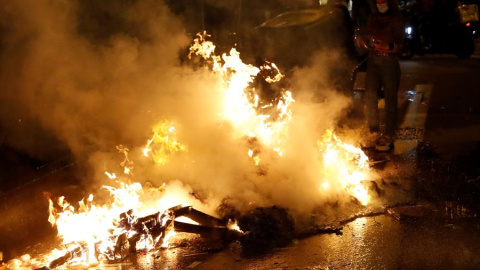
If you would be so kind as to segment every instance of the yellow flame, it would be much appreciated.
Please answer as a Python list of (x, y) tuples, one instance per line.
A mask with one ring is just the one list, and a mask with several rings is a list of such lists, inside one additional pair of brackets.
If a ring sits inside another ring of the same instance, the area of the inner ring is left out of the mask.
[(176, 232), (172, 229), (168, 229), (166, 232), (166, 234), (161, 245), (162, 248), (168, 248), (170, 239), (176, 235)]
[[(215, 55), (214, 51), (215, 47), (212, 42), (206, 40), (207, 33), (199, 34), (190, 48), (189, 58), (193, 55), (198, 55), (212, 61), (212, 71), (222, 79), (224, 85), (223, 118), (231, 123), (239, 133), (241, 137), (255, 137), (264, 145), (268, 147), (280, 155), (282, 154), (281, 147), (287, 136), (288, 132), (288, 124), (291, 119), (291, 113), (290, 106), (294, 101), (291, 92), (283, 90), (276, 104), (261, 105), (259, 94), (255, 91), (257, 90), (250, 85), (261, 70), (268, 71), (269, 75), (264, 79), (270, 83), (277, 82), (284, 77), (275, 64), (267, 62), (260, 68), (247, 64), (243, 63), (240, 57), (240, 53), (233, 47), (228, 54), (224, 53), (221, 57)], [(257, 156), (254, 161), (258, 164), (260, 158)], [(271, 109), (269, 114), (264, 113), (267, 109)]]
[[(62, 197), (58, 198), (56, 205), (49, 197), (49, 222), (56, 227), (59, 236), (62, 241), (64, 248), (60, 250), (55, 250), (50, 254), (45, 256), (45, 260), (51, 260), (74, 250), (80, 247), (82, 251), (79, 256), (71, 259), (67, 264), (83, 264), (90, 265), (98, 261), (96, 252), (105, 253), (109, 250), (113, 249), (119, 236), (125, 232), (124, 228), (118, 227), (118, 220), (121, 214), (126, 212), (131, 209), (141, 209), (142, 203), (139, 198), (143, 191), (142, 186), (138, 183), (127, 184), (122, 182), (118, 182), (119, 188), (108, 186), (102, 186), (109, 191), (113, 199), (112, 203), (102, 205), (94, 203), (94, 197), (91, 193), (86, 200), (82, 199), (78, 204), (80, 206), (76, 209)], [(155, 242), (147, 235), (137, 242), (137, 246), (142, 249), (153, 249)]]
[(233, 230), (239, 232), (243, 234), (244, 233), (240, 228), (236, 220), (233, 220), (229, 219), (227, 224), (227, 228), (231, 230)]
[(152, 130), (154, 134), (152, 138), (148, 141), (143, 151), (145, 156), (151, 155), (155, 163), (159, 165), (165, 165), (168, 160), (168, 156), (176, 152), (187, 151), (187, 146), (179, 143), (176, 138), (175, 133), (176, 131), (174, 125), (170, 122), (165, 120), (161, 121), (154, 126)]
[(261, 68), (260, 66), (261, 71), (262, 71), (268, 75), (265, 78), (265, 80), (269, 83), (279, 82), (280, 80), (284, 78), (284, 76), (280, 71), (278, 67), (277, 67), (275, 63), (270, 63), (272, 62), (265, 61), (264, 65)]
[(133, 167), (133, 162), (129, 160), (128, 154), (129, 150), (128, 148), (123, 146), (124, 145), (118, 145), (117, 148), (118, 151), (124, 155), (124, 159), (120, 164), (124, 169), (124, 174), (128, 174), (127, 175), (131, 174)]
[(115, 173), (105, 172), (106, 175), (111, 179), (112, 179), (112, 180), (117, 178), (116, 174)]
[[(362, 181), (367, 180), (368, 171), (369, 167), (368, 162), (368, 158), (362, 150), (350, 144), (343, 143), (333, 132), (333, 130), (327, 130), (322, 139), (318, 141), (319, 149), (323, 154), (324, 170), (327, 179), (331, 181), (336, 179), (340, 184), (348, 193), (356, 198), (363, 205), (367, 205), (370, 201), (370, 196), (366, 187), (362, 185)], [(328, 188), (330, 185), (328, 181), (324, 181), (322, 185), (324, 189)]]

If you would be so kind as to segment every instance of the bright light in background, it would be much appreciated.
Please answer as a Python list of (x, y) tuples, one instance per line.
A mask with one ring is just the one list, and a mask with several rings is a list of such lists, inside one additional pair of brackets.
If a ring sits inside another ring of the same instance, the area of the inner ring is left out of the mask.
[(412, 31), (412, 27), (409, 26), (405, 28), (405, 32), (407, 35), (411, 35)]

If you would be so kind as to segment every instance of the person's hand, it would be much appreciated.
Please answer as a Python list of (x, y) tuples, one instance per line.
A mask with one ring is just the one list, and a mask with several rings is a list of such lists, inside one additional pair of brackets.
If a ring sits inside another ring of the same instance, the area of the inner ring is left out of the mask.
[(363, 50), (369, 50), (373, 49), (373, 45), (374, 41), (370, 36), (364, 35), (363, 36), (359, 35), (355, 35), (354, 40), (356, 47)]
[(355, 36), (354, 41), (357, 48), (365, 48), (366, 46), (365, 40), (362, 38), (358, 36)]

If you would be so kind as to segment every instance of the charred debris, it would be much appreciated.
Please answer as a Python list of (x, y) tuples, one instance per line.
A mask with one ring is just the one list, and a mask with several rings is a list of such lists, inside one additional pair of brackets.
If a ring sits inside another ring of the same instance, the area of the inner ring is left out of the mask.
[[(215, 239), (222, 248), (232, 244), (239, 246), (241, 255), (245, 257), (261, 255), (273, 249), (288, 246), (295, 239), (302, 236), (296, 230), (294, 220), (287, 209), (275, 206), (269, 207), (259, 207), (241, 215), (236, 211), (228, 207), (224, 208), (225, 218), (221, 219), (204, 213), (189, 206), (176, 206), (162, 213), (158, 212), (144, 217), (137, 217), (130, 211), (121, 214), (117, 226), (125, 231), (117, 237), (114, 247), (107, 251), (101, 251), (97, 249), (100, 243), (95, 246), (95, 254), (97, 258), (112, 264), (127, 261), (139, 251), (136, 247), (138, 242), (148, 236), (158, 240), (154, 249), (160, 249), (164, 248), (161, 244), (170, 231), (195, 234), (205, 239)], [(79, 244), (70, 247), (68, 252), (64, 255), (55, 259), (41, 269), (53, 269), (61, 266), (87, 252), (87, 244)], [(319, 228), (309, 231), (308, 235), (314, 234), (329, 233), (341, 234), (342, 227), (335, 228)], [(187, 217), (199, 224), (195, 224), (174, 220), (179, 217)], [(237, 220), (236, 226), (231, 226), (233, 220)]]

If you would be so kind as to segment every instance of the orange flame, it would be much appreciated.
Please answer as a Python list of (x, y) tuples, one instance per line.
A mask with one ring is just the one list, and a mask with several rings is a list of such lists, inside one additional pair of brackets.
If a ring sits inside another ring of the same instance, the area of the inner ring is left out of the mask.
[(165, 120), (158, 123), (153, 127), (153, 131), (154, 135), (147, 143), (143, 151), (144, 155), (147, 156), (151, 155), (155, 163), (159, 165), (165, 165), (168, 160), (168, 156), (176, 152), (187, 151), (187, 146), (180, 144), (177, 140), (175, 136), (175, 126), (170, 122)]
[[(223, 79), (224, 87), (223, 118), (231, 123), (237, 130), (240, 136), (254, 137), (261, 141), (262, 144), (269, 147), (279, 155), (282, 155), (281, 145), (286, 138), (288, 133), (288, 124), (292, 116), (290, 106), (294, 101), (291, 92), (283, 90), (280, 97), (276, 105), (272, 103), (265, 105), (260, 105), (260, 98), (255, 88), (250, 87), (250, 85), (261, 70), (267, 70), (273, 76), (267, 76), (266, 81), (270, 83), (276, 82), (280, 80), (284, 77), (280, 72), (275, 64), (267, 62), (260, 68), (247, 64), (243, 63), (240, 57), (240, 53), (233, 47), (228, 54), (225, 53), (220, 57), (214, 54), (215, 47), (212, 42), (206, 40), (206, 33), (201, 34), (199, 33), (190, 49), (189, 58), (193, 55), (199, 55), (213, 62), (212, 67), (213, 72)], [(267, 108), (273, 108), (272, 114), (262, 114), (261, 111), (266, 111)], [(252, 157), (257, 165), (261, 161), (259, 156)]]
[(363, 205), (367, 205), (370, 201), (370, 196), (366, 187), (362, 185), (362, 181), (367, 179), (369, 166), (368, 163), (368, 158), (362, 150), (350, 144), (343, 143), (333, 132), (332, 130), (327, 130), (326, 134), (323, 136), (323, 140), (318, 140), (319, 149), (323, 154), (324, 170), (326, 178), (322, 185), (323, 190), (330, 187), (330, 181), (337, 181), (348, 193), (356, 198)]

